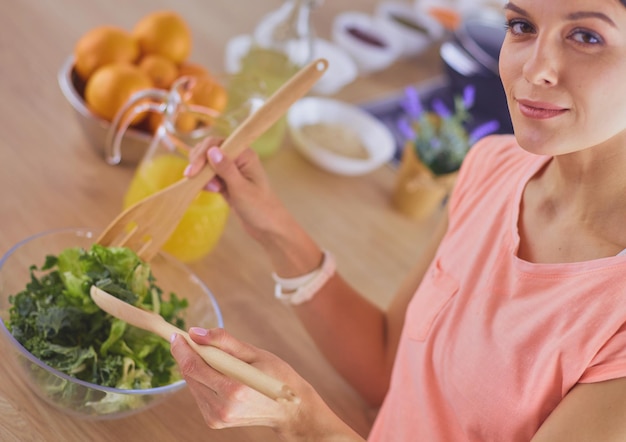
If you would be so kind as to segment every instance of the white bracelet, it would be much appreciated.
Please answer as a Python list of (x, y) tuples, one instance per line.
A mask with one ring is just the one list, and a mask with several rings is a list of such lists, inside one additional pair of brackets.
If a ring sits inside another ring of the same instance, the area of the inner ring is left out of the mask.
[(275, 297), (284, 303), (290, 305), (298, 305), (310, 300), (334, 274), (336, 269), (336, 263), (333, 255), (327, 251), (323, 251), (323, 258), (321, 266), (317, 269), (307, 274), (293, 278), (281, 278), (276, 273), (272, 273), (272, 277), (275, 282)]

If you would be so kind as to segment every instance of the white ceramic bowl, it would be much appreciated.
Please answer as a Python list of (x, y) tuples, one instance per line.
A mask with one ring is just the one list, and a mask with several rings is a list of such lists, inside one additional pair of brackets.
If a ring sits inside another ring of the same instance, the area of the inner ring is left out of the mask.
[(501, 13), (508, 0), (414, 0), (413, 7), (418, 11), (427, 13), (434, 8), (446, 10), (458, 14), (460, 18), (475, 14), (480, 11), (481, 13), (490, 12)]
[(329, 61), (328, 69), (313, 87), (311, 92), (327, 95), (338, 93), (342, 88), (355, 80), (358, 75), (358, 69), (357, 65), (350, 55), (341, 47), (327, 40), (318, 38), (314, 40), (313, 49), (314, 57), (319, 57), (324, 58)]
[[(107, 136), (111, 123), (99, 117), (89, 110), (81, 93), (84, 85), (73, 70), (74, 64), (74, 56), (69, 56), (60, 68), (57, 77), (60, 88), (64, 96), (72, 107), (80, 126), (93, 148), (104, 158), (105, 154)], [(140, 161), (147, 149), (152, 139), (152, 135), (137, 129), (129, 128), (123, 138), (121, 148), (122, 157), (121, 163), (127, 165), (136, 165)]]
[[(358, 69), (356, 63), (346, 51), (337, 45), (325, 39), (317, 38), (313, 40), (313, 58), (325, 58), (329, 63), (328, 69), (313, 87), (312, 92), (320, 94), (329, 95), (336, 93), (346, 85), (355, 80), (358, 75)], [(249, 51), (253, 40), (251, 36), (245, 34), (236, 36), (229, 40), (226, 46), (225, 53), (224, 66), (227, 73), (233, 74), (239, 71), (241, 67), (240, 59)]]
[[(323, 169), (336, 174), (353, 176), (365, 174), (374, 170), (391, 160), (395, 151), (395, 143), (392, 135), (385, 125), (367, 112), (353, 105), (335, 99), (318, 97), (306, 97), (296, 102), (290, 109), (287, 116), (290, 134), (296, 148), (302, 155), (314, 164)], [(336, 153), (334, 149), (330, 149), (321, 146), (303, 133), (303, 127), (312, 124), (340, 125), (359, 136), (361, 144), (367, 151), (369, 157), (362, 159), (346, 156)]]
[(403, 44), (402, 57), (409, 57), (418, 55), (429, 47), (436, 41), (442, 38), (444, 34), (444, 28), (440, 23), (425, 12), (420, 12), (411, 5), (404, 2), (396, 1), (384, 1), (377, 5), (375, 15), (379, 20), (382, 30), (386, 33), (392, 33), (396, 34)]
[[(348, 52), (355, 61), (360, 73), (369, 73), (385, 69), (401, 56), (403, 49), (402, 39), (394, 32), (386, 32), (382, 29), (378, 19), (366, 13), (351, 11), (339, 14), (335, 17), (332, 31), (333, 41)], [(377, 44), (372, 43), (361, 37), (354, 35), (355, 30), (377, 41)]]

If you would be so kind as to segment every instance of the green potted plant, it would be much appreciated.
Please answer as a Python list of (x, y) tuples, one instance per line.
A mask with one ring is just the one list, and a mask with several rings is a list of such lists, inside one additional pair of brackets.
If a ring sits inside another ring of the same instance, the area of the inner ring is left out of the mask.
[(471, 131), (467, 129), (473, 118), (469, 111), (474, 103), (475, 88), (470, 85), (463, 90), (463, 96), (453, 97), (454, 109), (450, 110), (441, 99), (434, 99), (429, 110), (425, 109), (416, 89), (411, 87), (407, 88), (402, 103), (404, 114), (397, 122), (397, 126), (405, 142), (392, 199), (394, 206), (402, 212), (416, 219), (424, 218), (440, 205), (452, 188), (462, 162), (472, 145), (481, 138), (498, 130), (500, 124), (495, 120), (491, 120), (477, 126)]

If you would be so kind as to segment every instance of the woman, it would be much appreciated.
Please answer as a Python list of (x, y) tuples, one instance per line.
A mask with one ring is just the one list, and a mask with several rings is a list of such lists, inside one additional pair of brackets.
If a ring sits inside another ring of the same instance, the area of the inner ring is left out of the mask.
[[(220, 178), (207, 184), (210, 190), (223, 192), (251, 235), (264, 247), (278, 276), (291, 279), (310, 272), (313, 282), (287, 280), (284, 285), (304, 285), (293, 308), (332, 365), (373, 405), (382, 404), (370, 440), (468, 441), (603, 441), (626, 440), (626, 256), (622, 252), (626, 247), (626, 173), (626, 0), (515, 0), (504, 6), (508, 29), (499, 64), (516, 136), (491, 136), (476, 144), (464, 162), (448, 206), (448, 217), (430, 248), (406, 280), (386, 312), (379, 310), (354, 291), (332, 268), (332, 261), (290, 216), (271, 191), (258, 159), (248, 150), (234, 162), (223, 157), (210, 142), (197, 148), (187, 174), (194, 175), (208, 159)], [(190, 333), (198, 343), (218, 346), (292, 385), (302, 400), (297, 404), (274, 403), (218, 374), (201, 362), (180, 337), (173, 338), (172, 349), (210, 427), (268, 425), (286, 440), (360, 440), (326, 406), (306, 382), (274, 356), (234, 339), (222, 330), (194, 330)]]

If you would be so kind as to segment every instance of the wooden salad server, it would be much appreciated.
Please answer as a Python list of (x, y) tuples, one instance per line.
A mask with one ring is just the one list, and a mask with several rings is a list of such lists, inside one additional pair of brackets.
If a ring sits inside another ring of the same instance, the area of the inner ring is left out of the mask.
[[(128, 208), (116, 217), (98, 238), (97, 243), (106, 246), (125, 246), (135, 251), (142, 260), (149, 261), (160, 249), (172, 233), (188, 207), (204, 186), (216, 173), (207, 165), (194, 177), (184, 178), (164, 189), (151, 195)], [(222, 143), (221, 148), (228, 157), (235, 158), (248, 146), (286, 113), (290, 106), (307, 93), (328, 68), (328, 62), (324, 59), (318, 59), (305, 66), (276, 91), (261, 107), (246, 118)]]
[(92, 299), (100, 308), (115, 317), (136, 327), (154, 333), (168, 341), (174, 333), (182, 335), (188, 343), (202, 358), (207, 364), (223, 374), (242, 383), (274, 400), (295, 401), (299, 399), (287, 385), (266, 374), (255, 367), (231, 355), (216, 347), (197, 345), (186, 332), (167, 322), (158, 314), (131, 305), (102, 290), (95, 286), (91, 286), (90, 293)]

